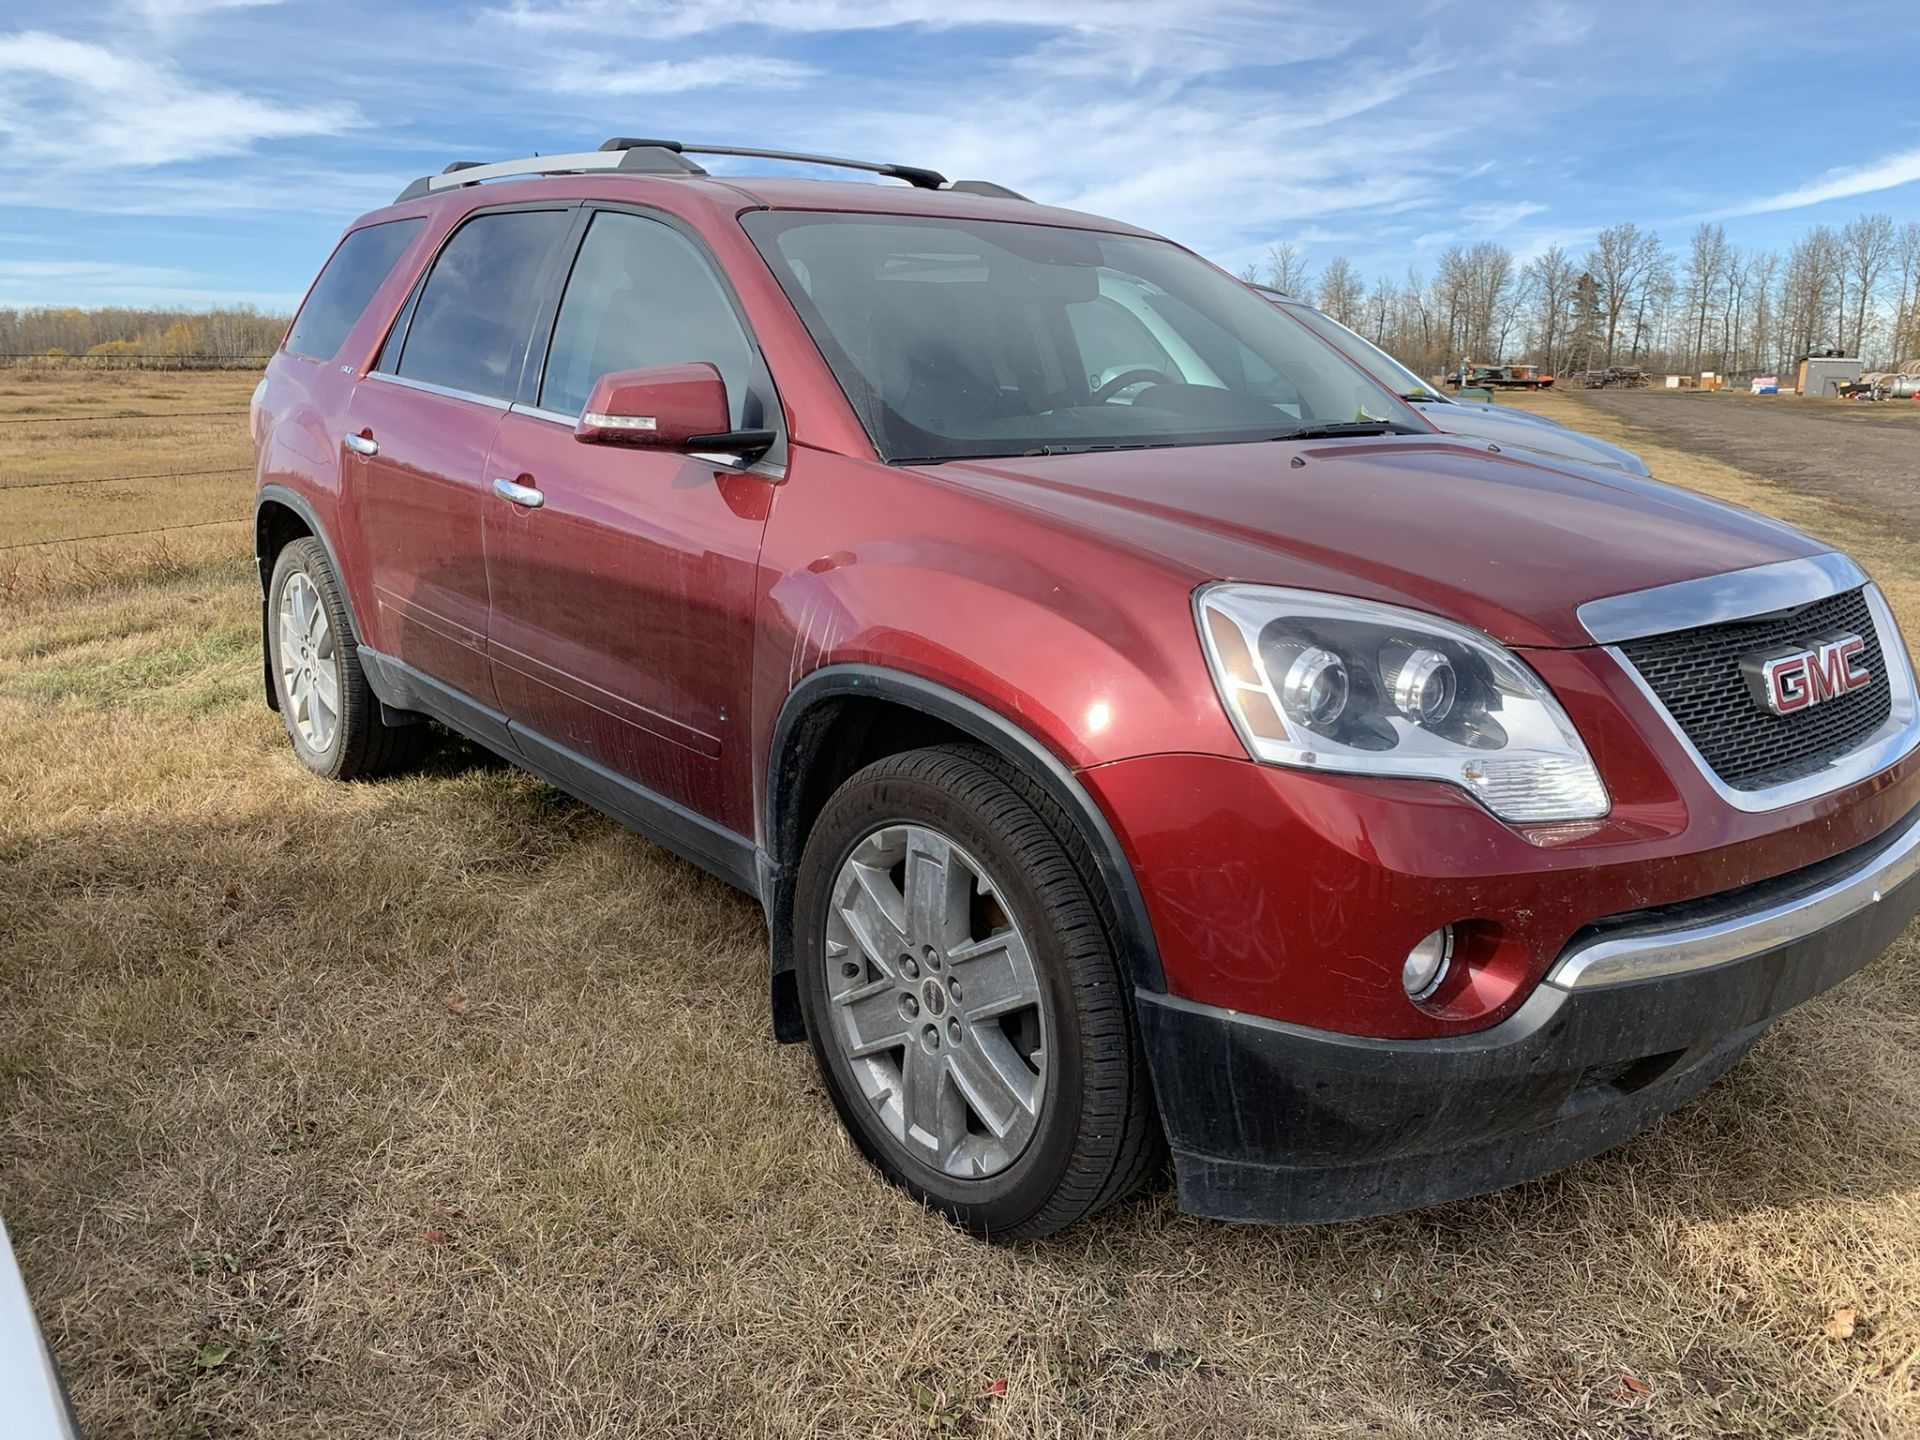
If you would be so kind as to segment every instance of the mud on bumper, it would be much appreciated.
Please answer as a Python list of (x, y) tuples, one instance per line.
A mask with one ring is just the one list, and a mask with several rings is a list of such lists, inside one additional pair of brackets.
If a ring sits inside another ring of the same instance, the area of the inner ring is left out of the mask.
[(1920, 905), (1920, 815), (1911, 815), (1874, 843), (1804, 871), (1724, 896), (1612, 921), (1581, 933), (1518, 1012), (1484, 1032), (1435, 1040), (1382, 1040), (1309, 1029), (1156, 994), (1140, 994), (1139, 1015), (1185, 1211), (1222, 1219), (1307, 1224), (1402, 1211), (1498, 1189), (1605, 1151), (1692, 1098), (1732, 1066), (1775, 1018), (1854, 973), (1900, 936)]

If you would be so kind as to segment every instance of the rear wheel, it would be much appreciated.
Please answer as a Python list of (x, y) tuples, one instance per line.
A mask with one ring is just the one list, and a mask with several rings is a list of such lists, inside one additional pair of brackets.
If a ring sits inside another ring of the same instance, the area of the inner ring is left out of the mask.
[(1043, 815), (977, 752), (958, 746), (917, 751), (878, 762), (853, 777), (830, 800), (813, 829), (800, 870), (795, 917), (801, 994), (815, 1055), (834, 1103), (863, 1152), (893, 1181), (974, 1232), (1010, 1239), (1048, 1234), (1118, 1199), (1152, 1172), (1160, 1144), (1124, 978), (1088, 887)]
[(345, 780), (392, 772), (414, 761), (429, 737), (425, 725), (389, 726), (361, 668), (350, 620), (338, 581), (319, 541), (307, 536), (286, 544), (277, 558), (268, 589), (267, 644), (279, 710), (296, 754), (311, 771), (326, 778)]

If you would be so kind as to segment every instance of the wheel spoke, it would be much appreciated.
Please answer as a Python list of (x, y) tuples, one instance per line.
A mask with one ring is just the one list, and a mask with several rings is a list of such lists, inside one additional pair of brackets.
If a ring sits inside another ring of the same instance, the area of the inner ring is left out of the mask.
[[(849, 863), (842, 873), (841, 894), (837, 906), (840, 917), (867, 958), (891, 977), (896, 973), (895, 960), (905, 947), (904, 902), (884, 871), (856, 860)], [(851, 884), (846, 876), (849, 871), (853, 873)]]
[(956, 940), (964, 938), (973, 876), (960, 864), (949, 842), (932, 830), (918, 829), (910, 830), (905, 863), (905, 888), (907, 933), (917, 943), (943, 949)]
[(930, 1051), (917, 1041), (907, 1046), (902, 1071), (901, 1108), (912, 1142), (931, 1151), (943, 1170), (966, 1127), (958, 1093), (947, 1083), (947, 1068), (939, 1053)]
[(280, 615), (278, 631), (279, 651), (283, 666), (287, 665), (290, 659), (297, 658), (300, 652), (300, 635), (290, 611), (283, 609)]
[(966, 1043), (952, 1047), (949, 1057), (954, 1081), (970, 1106), (996, 1138), (1004, 1140), (1023, 1118), (1032, 1116), (1037, 1106), (1036, 1078), (1020, 1058), (1007, 1038), (994, 1027), (983, 1027), (970, 1032)]
[(891, 980), (884, 979), (857, 988), (836, 1000), (841, 1009), (847, 1034), (846, 1054), (852, 1059), (862, 1059), (909, 1044), (909, 1024), (902, 1016), (896, 990)]
[(337, 716), (339, 712), (339, 693), (337, 667), (329, 663), (316, 664), (314, 671), (318, 695), (330, 714)]
[(972, 1023), (979, 1023), (1040, 1003), (1040, 992), (1024, 942), (1017, 932), (1009, 929), (949, 953), (949, 963), (964, 987), (965, 1003), (962, 1011)]

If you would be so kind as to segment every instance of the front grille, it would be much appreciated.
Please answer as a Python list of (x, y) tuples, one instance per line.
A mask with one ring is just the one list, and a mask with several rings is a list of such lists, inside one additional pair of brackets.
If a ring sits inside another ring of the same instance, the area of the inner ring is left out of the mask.
[[(1890, 715), (1891, 695), (1879, 638), (1863, 590), (1855, 589), (1789, 611), (1622, 642), (1620, 647), (1710, 767), (1733, 789), (1759, 790), (1815, 774), (1865, 741)], [(1741, 656), (1835, 632), (1859, 633), (1865, 643), (1862, 662), (1875, 683), (1789, 715), (1774, 715), (1754, 700), (1740, 671)]]

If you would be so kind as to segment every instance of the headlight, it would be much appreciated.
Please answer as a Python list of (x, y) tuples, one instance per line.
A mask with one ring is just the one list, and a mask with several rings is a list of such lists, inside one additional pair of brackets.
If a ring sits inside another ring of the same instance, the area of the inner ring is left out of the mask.
[(1226, 709), (1253, 758), (1269, 763), (1338, 772), (1438, 780), (1462, 787), (1503, 820), (1527, 823), (1597, 818), (1607, 814), (1610, 800), (1580, 737), (1548, 689), (1519, 659), (1483, 633), (1417, 612), (1339, 596), (1254, 585), (1214, 584), (1196, 595), (1202, 642)]

